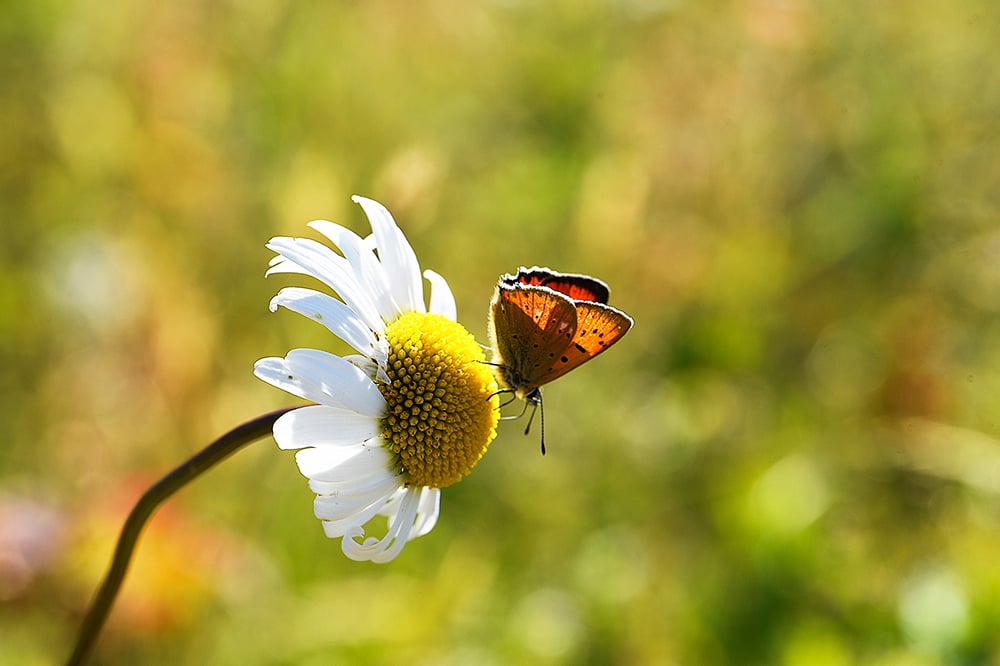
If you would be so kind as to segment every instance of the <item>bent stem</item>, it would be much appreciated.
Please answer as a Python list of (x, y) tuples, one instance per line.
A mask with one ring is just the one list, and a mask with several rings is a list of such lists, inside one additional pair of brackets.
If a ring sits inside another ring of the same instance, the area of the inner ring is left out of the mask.
[(160, 504), (188, 483), (247, 444), (271, 433), (275, 420), (298, 406), (276, 410), (262, 415), (235, 428), (222, 436), (169, 473), (145, 492), (133, 508), (123, 526), (108, 572), (89, 609), (80, 629), (74, 650), (66, 664), (76, 666), (85, 663), (120, 589), (141, 531), (151, 515)]

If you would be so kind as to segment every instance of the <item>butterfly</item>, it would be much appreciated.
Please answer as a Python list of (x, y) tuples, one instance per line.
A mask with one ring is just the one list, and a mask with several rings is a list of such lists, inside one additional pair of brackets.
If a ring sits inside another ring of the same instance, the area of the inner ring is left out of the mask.
[[(529, 269), (521, 266), (516, 275), (505, 274), (500, 278), (491, 303), (489, 322), (489, 334), (493, 352), (492, 364), (502, 392), (511, 393), (536, 409), (542, 405), (541, 386), (558, 378), (608, 349), (625, 335), (633, 324), (633, 319), (623, 312), (608, 305), (609, 289), (603, 281), (585, 275), (565, 274), (536, 266)], [(544, 455), (544, 408), (542, 414), (542, 451)]]

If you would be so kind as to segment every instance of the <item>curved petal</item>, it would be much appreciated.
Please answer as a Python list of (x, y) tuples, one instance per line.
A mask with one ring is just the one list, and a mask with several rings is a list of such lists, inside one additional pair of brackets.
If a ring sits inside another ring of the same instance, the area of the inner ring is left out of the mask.
[(297, 273), (309, 275), (318, 279), (328, 286), (352, 309), (358, 314), (373, 331), (380, 333), (384, 330), (383, 320), (372, 298), (355, 279), (349, 263), (345, 258), (338, 255), (330, 248), (312, 239), (300, 238), (274, 237), (265, 246), (280, 255), (283, 259), (273, 260), (265, 276), (277, 273)]
[(398, 499), (399, 505), (395, 515), (391, 517), (386, 535), (380, 539), (368, 537), (361, 544), (355, 539), (364, 537), (364, 530), (362, 526), (355, 526), (345, 532), (342, 541), (342, 550), (347, 557), (361, 561), (368, 560), (378, 563), (388, 562), (396, 557), (411, 537), (420, 500), (421, 493), (412, 488), (407, 488), (402, 490)]
[(455, 300), (452, 292), (446, 280), (439, 274), (427, 268), (422, 275), (431, 283), (431, 293), (428, 311), (432, 313), (439, 314), (453, 321), (457, 321), (457, 309)]
[(322, 525), (324, 532), (328, 538), (339, 538), (344, 537), (349, 531), (360, 530), (363, 534), (363, 525), (377, 514), (383, 500), (377, 500), (364, 509), (354, 514), (346, 515), (342, 518), (327, 520), (322, 518)]
[(356, 280), (371, 298), (384, 321), (391, 322), (397, 317), (398, 311), (391, 294), (384, 269), (373, 251), (361, 237), (343, 226), (324, 220), (315, 220), (307, 224), (329, 239), (343, 253), (349, 264)]
[[(419, 489), (419, 504), (414, 524), (414, 530), (410, 537), (411, 540), (427, 533), (432, 530), (437, 521), (440, 510), (440, 489), (425, 486)], [(401, 500), (407, 491), (416, 492), (417, 488), (402, 488), (388, 501), (379, 513), (387, 517), (390, 522), (394, 521), (401, 506)]]
[(436, 524), (440, 513), (440, 503), (441, 491), (437, 488), (424, 487), (422, 490), (413, 532), (410, 539), (416, 538), (424, 535), (430, 532)]
[(355, 195), (352, 200), (361, 205), (369, 220), (376, 240), (379, 258), (386, 275), (390, 291), (397, 306), (401, 312), (415, 311), (420, 312), (426, 311), (423, 299), (423, 288), (418, 261), (412, 248), (386, 208), (374, 200)]
[(357, 478), (367, 477), (374, 474), (397, 476), (398, 472), (394, 468), (390, 454), (384, 447), (369, 443), (346, 446), (326, 446), (306, 448), (297, 452), (296, 459), (303, 475), (313, 480), (331, 483), (337, 483)]
[(319, 322), (335, 335), (359, 352), (369, 358), (374, 358), (377, 339), (372, 331), (353, 309), (329, 295), (314, 290), (296, 287), (288, 287), (280, 290), (270, 303), (270, 308), (273, 313), (280, 306)]
[(341, 521), (357, 515), (377, 503), (379, 509), (384, 505), (387, 493), (391, 495), (398, 487), (398, 482), (394, 479), (387, 477), (383, 482), (364, 489), (344, 491), (334, 495), (318, 495), (314, 502), (314, 511), (317, 518), (327, 521)]
[[(273, 435), (280, 449), (299, 449), (305, 447), (323, 447), (324, 452), (335, 446), (339, 449), (350, 447), (361, 449), (359, 444), (377, 436), (381, 428), (378, 419), (351, 410), (323, 405), (315, 405), (300, 408), (287, 413), (280, 417), (273, 426)], [(307, 476), (313, 476), (302, 472)]]
[(363, 530), (364, 524), (377, 514), (387, 499), (398, 490), (398, 479), (388, 478), (379, 486), (371, 487), (358, 494), (344, 493), (338, 496), (317, 496), (314, 503), (314, 514), (323, 521), (323, 530), (329, 538), (341, 537), (353, 530)]
[(289, 352), (285, 358), (271, 357), (258, 360), (254, 367), (254, 374), (261, 379), (281, 389), (307, 400), (334, 407), (342, 407), (373, 418), (379, 418), (385, 413), (386, 403), (378, 389), (360, 368), (330, 353), (309, 349), (294, 349)]
[(329, 470), (323, 475), (327, 478), (321, 480), (314, 478), (308, 479), (308, 485), (313, 492), (318, 495), (335, 495), (342, 492), (368, 488), (384, 483), (388, 475), (396, 479), (397, 486), (401, 484), (398, 472), (391, 472), (385, 469), (370, 471), (364, 474), (359, 474), (351, 471), (355, 466), (351, 460), (345, 464)]

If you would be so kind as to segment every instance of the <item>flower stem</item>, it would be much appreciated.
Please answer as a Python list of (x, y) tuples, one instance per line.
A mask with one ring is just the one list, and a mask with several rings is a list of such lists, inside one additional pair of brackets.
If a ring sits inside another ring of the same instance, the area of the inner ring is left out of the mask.
[(223, 435), (169, 473), (147, 490), (133, 508), (122, 528), (109, 570), (82, 623), (74, 650), (67, 662), (68, 666), (77, 666), (85, 663), (121, 587), (141, 531), (152, 514), (161, 503), (197, 477), (244, 446), (271, 433), (275, 421), (284, 414), (299, 407), (288, 407), (264, 414), (237, 427)]

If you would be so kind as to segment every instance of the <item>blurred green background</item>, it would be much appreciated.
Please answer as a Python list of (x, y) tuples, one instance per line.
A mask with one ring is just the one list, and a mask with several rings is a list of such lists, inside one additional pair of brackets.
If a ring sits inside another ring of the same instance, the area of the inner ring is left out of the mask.
[(0, 664), (52, 664), (64, 659), (130, 504), (147, 485), (230, 426), (295, 400), (250, 376), (254, 360), (308, 345), (346, 352), (320, 327), (288, 312), (268, 313), (269, 297), (294, 277), (263, 278), (273, 234), (313, 235), (304, 223), (322, 217), (367, 230), (354, 192), (381, 200), (394, 214), (423, 262), (451, 281), (462, 321), (484, 342), (487, 305), (498, 275), (533, 263), (602, 277), (637, 325), (614, 351), (551, 385), (545, 393), (548, 456), (518, 422), (506, 425), (472, 476), (444, 492), (440, 523), (387, 566), (353, 563), (324, 535), (292, 456), (265, 440), (240, 453), (171, 500), (150, 526), (94, 660), (98, 664), (975, 664), (1000, 663), (1000, 319), (1000, 76), (1000, 4), (987, 0), (902, 3), (626, 0), (450, 2), (41, 1), (5, 3), (0, 11), (0, 610)]

